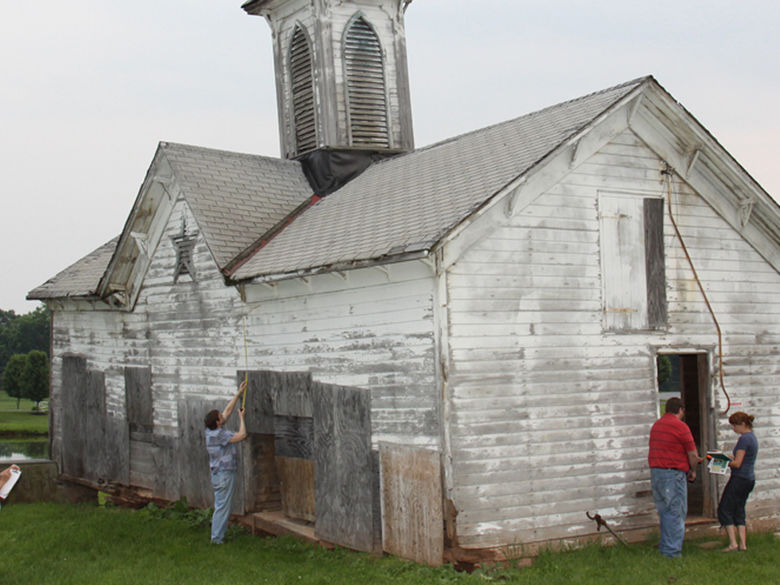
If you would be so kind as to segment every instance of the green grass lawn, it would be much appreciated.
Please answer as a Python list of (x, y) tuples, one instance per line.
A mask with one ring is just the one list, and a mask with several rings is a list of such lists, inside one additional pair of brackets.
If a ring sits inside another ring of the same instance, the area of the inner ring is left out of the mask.
[(5, 392), (0, 392), (0, 437), (11, 435), (48, 435), (48, 414), (39, 412), (33, 410), (35, 403), (29, 400), (24, 399), (20, 401), (19, 409), (17, 409), (17, 400), (8, 396)]
[(427, 585), (452, 583), (473, 584), (493, 581), (526, 585), (583, 585), (732, 585), (739, 581), (755, 585), (775, 585), (780, 582), (777, 560), (780, 556), (780, 541), (771, 534), (749, 535), (749, 552), (724, 554), (702, 545), (714, 543), (686, 542), (683, 559), (668, 559), (658, 556), (653, 543), (603, 548), (595, 545), (571, 552), (542, 554), (530, 568), (510, 570), (487, 567), (470, 574), (455, 571), (451, 566), (431, 568), (389, 557), (377, 557), (341, 549), (327, 550), (289, 538), (262, 538), (231, 529), (229, 542), (220, 546), (210, 545), (208, 524), (196, 525), (182, 515), (164, 518), (148, 509), (136, 511), (90, 505), (49, 504), (10, 504), (0, 510), (0, 550), (3, 556), (3, 584), (67, 585), (99, 583), (103, 585), (170, 584), (202, 585), (293, 584), (400, 584)]
[(36, 403), (27, 399), (20, 399), (19, 403), (19, 407), (17, 410), (17, 399), (9, 396), (4, 391), (0, 391), (0, 411), (9, 411), (13, 410), (28, 411), (32, 410)]

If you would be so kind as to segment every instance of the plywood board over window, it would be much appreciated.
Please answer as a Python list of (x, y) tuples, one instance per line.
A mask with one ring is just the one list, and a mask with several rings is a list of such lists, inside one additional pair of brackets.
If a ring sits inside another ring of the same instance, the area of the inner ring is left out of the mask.
[(604, 329), (610, 331), (631, 331), (664, 328), (666, 320), (665, 268), (663, 242), (663, 199), (633, 194), (601, 192), (598, 197), (601, 253)]
[(86, 357), (78, 356), (64, 356), (62, 368), (62, 391), (63, 415), (62, 426), (63, 442), (68, 447), (64, 451), (62, 466), (63, 474), (96, 482), (109, 480), (120, 483), (128, 483), (129, 438), (126, 423), (123, 419), (107, 414), (105, 395), (105, 373), (88, 369)]
[(379, 501), (378, 492), (378, 464), (373, 455), (371, 442), (370, 393), (363, 389), (325, 384), (314, 382), (312, 388), (313, 408), (315, 472), (315, 501), (316, 513), (315, 534), (324, 540), (346, 547), (369, 552), (380, 549)]
[(434, 566), (440, 565), (443, 561), (444, 544), (440, 454), (436, 451), (400, 445), (381, 443), (379, 447), (381, 479), (383, 546), (385, 551), (398, 556)]

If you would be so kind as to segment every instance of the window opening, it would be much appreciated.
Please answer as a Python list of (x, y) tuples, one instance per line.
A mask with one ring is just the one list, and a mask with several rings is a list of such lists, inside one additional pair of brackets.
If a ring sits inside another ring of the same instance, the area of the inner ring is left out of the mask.
[(665, 328), (667, 320), (667, 308), (663, 238), (663, 199), (655, 197), (644, 197), (627, 194), (601, 193), (599, 199), (604, 324), (605, 330), (616, 331), (654, 330)]

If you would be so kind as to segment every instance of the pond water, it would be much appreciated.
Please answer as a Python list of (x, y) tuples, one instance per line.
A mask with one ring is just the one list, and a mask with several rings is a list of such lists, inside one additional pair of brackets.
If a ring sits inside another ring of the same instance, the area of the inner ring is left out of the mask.
[(49, 443), (47, 438), (43, 438), (38, 440), (22, 439), (6, 439), (0, 440), (0, 461), (7, 459), (12, 459), (16, 460), (21, 459), (49, 459)]

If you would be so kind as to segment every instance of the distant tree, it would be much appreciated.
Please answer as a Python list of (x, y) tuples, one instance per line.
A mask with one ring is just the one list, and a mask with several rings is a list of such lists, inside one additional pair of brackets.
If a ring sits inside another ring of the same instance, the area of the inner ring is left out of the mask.
[(657, 358), (657, 378), (658, 386), (660, 389), (671, 376), (672, 372), (672, 364), (669, 356), (661, 354)]
[(22, 379), (23, 397), (30, 399), (36, 403), (36, 410), (38, 410), (40, 402), (49, 396), (49, 367), (48, 358), (45, 352), (38, 350), (32, 350), (27, 355), (26, 363), (22, 373)]
[(3, 376), (5, 369), (12, 354), (8, 345), (4, 343), (3, 338), (3, 332), (4, 331), (0, 330), (0, 390), (4, 390)]
[(16, 317), (14, 311), (5, 311), (0, 308), (0, 389), (2, 389), (2, 375), (6, 364), (10, 358), (14, 354), (13, 347), (12, 338), (10, 325)]
[(24, 397), (23, 386), (22, 381), (23, 373), (27, 364), (28, 356), (23, 354), (15, 354), (10, 357), (2, 374), (2, 385), (3, 389), (9, 396), (17, 399), (17, 410), (20, 406), (20, 399)]
[(48, 355), (49, 350), (50, 332), (50, 311), (44, 307), (37, 307), (34, 311), (17, 317), (12, 324), (15, 347), (15, 353), (27, 353), (33, 350), (43, 351)]
[(8, 326), (13, 320), (16, 316), (14, 311), (12, 310), (7, 311), (0, 309), (0, 328)]
[(50, 311), (45, 307), (37, 307), (34, 311), (20, 316), (11, 311), (0, 310), (0, 381), (7, 362), (13, 354), (25, 354), (32, 350), (40, 350), (48, 354), (49, 350), (50, 328)]

